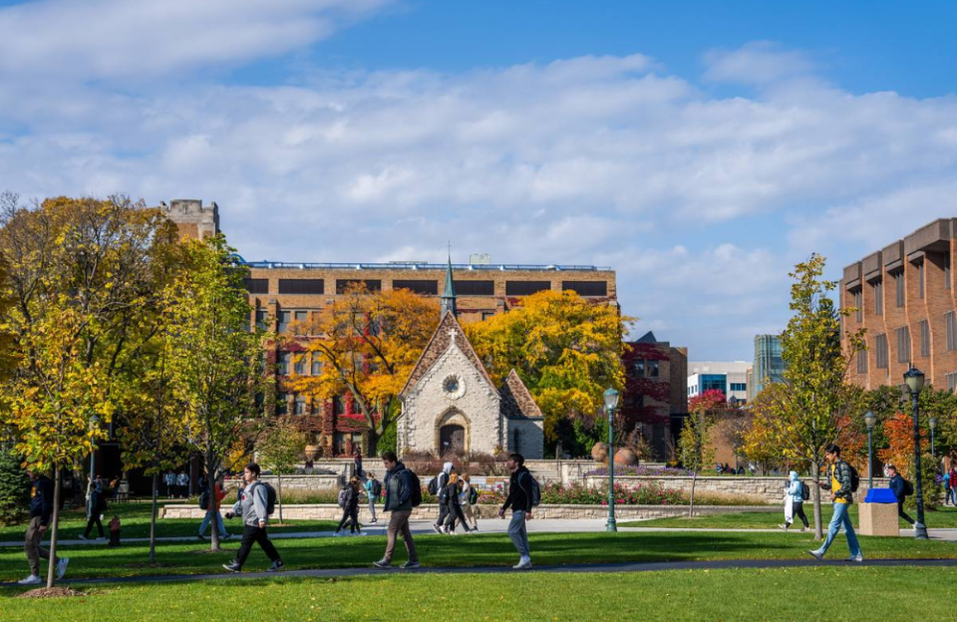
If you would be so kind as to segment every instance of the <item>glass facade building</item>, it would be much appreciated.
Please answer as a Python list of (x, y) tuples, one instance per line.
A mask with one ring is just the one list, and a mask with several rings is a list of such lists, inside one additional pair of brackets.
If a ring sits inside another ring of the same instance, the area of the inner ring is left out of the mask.
[(754, 339), (755, 349), (752, 378), (749, 389), (749, 401), (752, 401), (768, 382), (782, 382), (785, 367), (782, 355), (781, 341), (779, 335), (757, 335)]

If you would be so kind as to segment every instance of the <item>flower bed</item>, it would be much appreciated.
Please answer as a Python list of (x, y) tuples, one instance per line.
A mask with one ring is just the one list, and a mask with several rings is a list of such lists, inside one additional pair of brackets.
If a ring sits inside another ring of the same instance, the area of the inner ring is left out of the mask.
[[(616, 475), (629, 476), (672, 477), (686, 477), (691, 475), (691, 472), (685, 469), (669, 467), (622, 466), (616, 465), (614, 470)], [(607, 476), (609, 471), (605, 465), (586, 472), (584, 476)]]

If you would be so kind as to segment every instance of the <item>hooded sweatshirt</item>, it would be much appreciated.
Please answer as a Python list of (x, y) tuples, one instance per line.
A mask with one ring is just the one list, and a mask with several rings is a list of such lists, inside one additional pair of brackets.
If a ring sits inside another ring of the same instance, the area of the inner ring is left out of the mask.
[(450, 477), (451, 471), (453, 467), (453, 463), (449, 461), (444, 463), (442, 472), (437, 477), (437, 486), (439, 502), (443, 504), (447, 501), (446, 490)]
[(259, 520), (268, 522), (268, 516), (267, 512), (268, 502), (268, 493), (265, 485), (262, 485), (258, 480), (245, 486), (240, 493), (240, 499), (233, 505), (233, 513), (242, 516), (243, 524), (248, 526), (259, 527)]
[(802, 490), (802, 485), (797, 472), (795, 471), (790, 471), (790, 482), (788, 490), (788, 494), (791, 496), (793, 503), (803, 503)]

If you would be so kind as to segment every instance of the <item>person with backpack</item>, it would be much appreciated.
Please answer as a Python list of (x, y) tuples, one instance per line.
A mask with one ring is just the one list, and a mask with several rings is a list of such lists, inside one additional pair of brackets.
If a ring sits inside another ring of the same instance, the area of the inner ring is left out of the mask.
[(25, 551), (31, 574), (26, 578), (18, 582), (19, 585), (40, 585), (43, 581), (40, 575), (40, 559), (46, 559), (51, 563), (55, 563), (57, 568), (57, 579), (63, 579), (69, 563), (69, 558), (55, 558), (51, 561), (49, 551), (42, 547), (43, 534), (48, 530), (54, 507), (54, 482), (45, 475), (28, 470), (28, 475), (31, 481), (29, 512), (30, 519), (25, 536)]
[(269, 485), (259, 480), (261, 469), (257, 463), (250, 463), (245, 468), (243, 478), (246, 484), (240, 499), (226, 516), (231, 519), (235, 515), (241, 515), (244, 527), (241, 544), (236, 557), (231, 563), (222, 565), (226, 570), (237, 573), (241, 571), (254, 543), (258, 543), (273, 564), (266, 570), (272, 572), (281, 570), (284, 565), (277, 550), (268, 537), (267, 532), (268, 517), (275, 504), (275, 493)]
[(226, 491), (223, 489), (224, 479), (222, 475), (214, 482), (212, 492), (208, 487), (204, 489), (200, 496), (200, 508), (207, 511), (199, 528), (198, 537), (200, 540), (204, 540), (204, 536), (207, 526), (214, 524), (212, 528), (217, 529), (221, 540), (228, 539), (231, 535), (226, 531), (223, 519), (220, 511), (221, 503), (226, 496)]
[(443, 464), (443, 470), (434, 478), (429, 483), (429, 493), (437, 498), (438, 508), (438, 517), (436, 521), (433, 525), (433, 528), (436, 533), (442, 534), (444, 526), (447, 520), (448, 512), (447, 498), (445, 496), (449, 479), (454, 467), (452, 462), (448, 461)]
[(508, 508), (512, 510), (512, 516), (508, 529), (508, 534), (520, 556), (519, 563), (512, 568), (516, 569), (530, 569), (532, 564), (526, 526), (526, 521), (531, 520), (535, 494), (533, 487), (536, 491), (538, 486), (528, 470), (524, 465), (524, 457), (520, 454), (514, 453), (509, 456), (506, 465), (511, 472), (508, 496), (498, 514), (503, 519)]
[(847, 561), (862, 562), (863, 558), (860, 546), (849, 513), (849, 509), (853, 502), (853, 493), (857, 490), (859, 483), (859, 477), (853, 467), (840, 459), (840, 448), (834, 443), (825, 448), (825, 456), (828, 463), (828, 481), (819, 483), (821, 488), (830, 491), (833, 504), (833, 514), (829, 526), (828, 534), (824, 543), (819, 549), (807, 551), (818, 560), (822, 560), (843, 525), (845, 531), (851, 556)]
[(178, 496), (185, 499), (189, 497), (189, 475), (184, 471), (180, 471), (176, 479), (177, 488), (178, 492)]
[(384, 483), (385, 496), (384, 511), (392, 512), (387, 530), (387, 545), (383, 558), (373, 563), (376, 568), (390, 568), (396, 542), (397, 535), (401, 534), (410, 559), (400, 567), (404, 569), (414, 569), (420, 566), (409, 523), (413, 508), (421, 504), (421, 489), (418, 478), (399, 461), (395, 452), (387, 450), (382, 456), (383, 463), (387, 471)]
[(377, 500), (381, 497), (382, 491), (382, 484), (377, 480), (374, 472), (369, 472), (366, 480), (363, 486), (367, 495), (368, 507), (371, 517), (370, 523), (374, 524), (377, 523), (375, 505)]
[(779, 526), (782, 530), (787, 530), (793, 522), (795, 515), (803, 521), (802, 533), (809, 528), (809, 521), (803, 509), (803, 502), (809, 498), (810, 492), (806, 484), (800, 480), (798, 473), (795, 471), (790, 471), (785, 503), (785, 523)]
[(899, 517), (903, 518), (913, 528), (915, 524), (915, 520), (904, 511), (904, 504), (907, 496), (913, 495), (913, 485), (902, 477), (897, 470), (896, 466), (892, 465), (887, 465), (888, 474), (890, 478), (889, 487), (894, 493), (897, 500)]
[(95, 481), (91, 482), (89, 493), (87, 497), (86, 510), (87, 523), (84, 532), (78, 537), (82, 540), (89, 540), (90, 532), (95, 523), (99, 534), (97, 539), (105, 539), (104, 530), (101, 521), (101, 515), (105, 512), (107, 508), (102, 478), (97, 474)]
[(345, 525), (348, 522), (350, 530), (350, 535), (355, 535), (358, 531), (359, 535), (363, 535), (358, 519), (358, 511), (360, 480), (358, 476), (352, 476), (350, 480), (344, 488), (340, 491), (339, 504), (343, 509), (343, 516), (334, 534), (337, 537), (341, 535)]
[[(478, 531), (476, 515), (472, 507), (478, 503), (478, 491), (471, 485), (469, 475), (462, 475), (461, 481), (460, 506), (465, 520), (463, 524), (467, 532), (470, 531), (474, 532)], [(471, 522), (471, 527), (468, 523)]]

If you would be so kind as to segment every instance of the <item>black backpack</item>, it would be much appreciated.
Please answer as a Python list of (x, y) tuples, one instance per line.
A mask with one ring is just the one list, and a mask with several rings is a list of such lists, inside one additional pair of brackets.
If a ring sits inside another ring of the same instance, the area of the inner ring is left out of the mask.
[(422, 502), (422, 490), (420, 481), (417, 475), (413, 471), (406, 469), (408, 471), (409, 475), (411, 490), (411, 495), (410, 499), (412, 507), (418, 507)]
[[(269, 483), (261, 481), (257, 484), (266, 487), (267, 497), (267, 506), (266, 510), (268, 516), (274, 514), (277, 497), (275, 489)], [(248, 494), (253, 494), (251, 488)]]
[(431, 478), (428, 484), (428, 491), (430, 495), (434, 496), (438, 496), (438, 476)]
[(912, 496), (914, 493), (914, 487), (912, 482), (908, 480), (902, 478), (903, 480), (903, 496)]
[(201, 494), (199, 498), (199, 508), (203, 510), (209, 510), (209, 490), (204, 490)]
[(371, 491), (373, 499), (377, 499), (381, 497), (382, 493), (382, 484), (378, 480), (374, 480), (372, 484)]
[(860, 477), (858, 472), (853, 465), (848, 464), (851, 474), (851, 492), (857, 492), (859, 488), (860, 482)]
[(541, 494), (540, 485), (530, 473), (526, 473), (531, 484), (527, 492), (531, 506), (536, 507), (540, 505), (541, 501)]
[(801, 484), (801, 497), (804, 502), (810, 499), (810, 488), (806, 483), (802, 481)]

